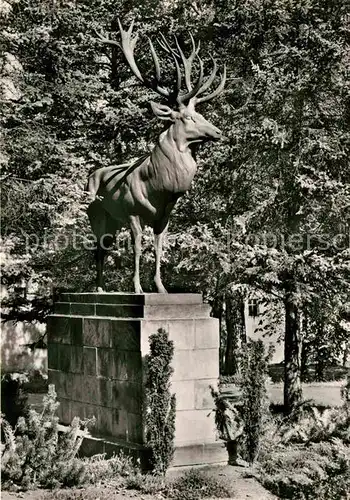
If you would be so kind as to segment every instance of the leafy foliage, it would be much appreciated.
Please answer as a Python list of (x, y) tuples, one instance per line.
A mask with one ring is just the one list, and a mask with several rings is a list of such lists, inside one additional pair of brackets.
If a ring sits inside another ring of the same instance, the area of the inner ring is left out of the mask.
[(173, 342), (169, 340), (167, 332), (163, 329), (159, 329), (157, 334), (154, 334), (149, 337), (150, 351), (147, 361), (147, 373), (145, 387), (146, 392), (145, 405), (146, 445), (150, 451), (150, 462), (155, 473), (161, 474), (165, 474), (173, 455), (174, 447), (176, 403), (175, 395), (170, 393), (170, 378), (173, 371), (171, 365), (174, 349)]

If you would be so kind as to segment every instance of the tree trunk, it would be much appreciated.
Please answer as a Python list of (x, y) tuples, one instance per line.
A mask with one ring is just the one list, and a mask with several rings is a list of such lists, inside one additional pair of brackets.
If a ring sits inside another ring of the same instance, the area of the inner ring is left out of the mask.
[(303, 318), (301, 325), (301, 339), (300, 346), (301, 344), (300, 363), (300, 372), (301, 382), (306, 382), (309, 377), (309, 364), (310, 346), (306, 339), (307, 339), (308, 335), (308, 316), (304, 311)]
[(300, 323), (300, 315), (297, 307), (293, 299), (294, 294), (292, 290), (290, 290), (286, 293), (285, 304), (285, 344), (284, 348), (285, 362), (284, 400), (284, 410), (286, 414), (289, 414), (296, 406), (301, 401), (302, 395), (300, 376), (300, 362), (299, 345)]
[(225, 313), (227, 336), (226, 349), (225, 353), (224, 374), (227, 375), (236, 375), (239, 369), (239, 360), (238, 358), (240, 342), (245, 336), (244, 300), (242, 294), (238, 292), (233, 293), (227, 293), (225, 297), (226, 310)]
[(347, 366), (348, 359), (350, 348), (350, 343), (348, 342), (347, 341), (344, 347), (343, 355), (342, 360), (342, 366), (345, 367)]

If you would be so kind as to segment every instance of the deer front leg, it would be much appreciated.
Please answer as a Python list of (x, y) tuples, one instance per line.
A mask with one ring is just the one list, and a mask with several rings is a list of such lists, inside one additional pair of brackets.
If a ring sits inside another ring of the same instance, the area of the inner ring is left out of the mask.
[(106, 255), (106, 251), (100, 246), (98, 246), (96, 250), (95, 256), (96, 262), (96, 269), (97, 273), (96, 282), (96, 290), (99, 294), (100, 293), (104, 291), (104, 289), (103, 270), (105, 257)]
[(159, 228), (154, 227), (154, 238), (155, 258), (156, 264), (154, 280), (158, 293), (168, 293), (164, 286), (161, 279), (161, 273), (160, 271), (162, 254), (163, 242), (164, 237), (167, 231), (168, 225), (167, 221), (162, 230)]
[(140, 282), (140, 259), (142, 248), (141, 244), (142, 236), (142, 228), (139, 217), (135, 216), (130, 216), (130, 224), (133, 242), (134, 250), (134, 275), (133, 280), (135, 293), (143, 293), (143, 291)]

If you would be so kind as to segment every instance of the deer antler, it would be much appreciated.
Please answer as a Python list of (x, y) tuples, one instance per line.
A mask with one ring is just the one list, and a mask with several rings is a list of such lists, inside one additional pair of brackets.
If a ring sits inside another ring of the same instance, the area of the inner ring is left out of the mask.
[(160, 66), (158, 57), (151, 41), (149, 39), (150, 48), (153, 61), (155, 65), (156, 78), (153, 82), (145, 79), (142, 75), (136, 63), (134, 56), (134, 51), (138, 38), (138, 32), (132, 38), (132, 33), (134, 24), (133, 20), (128, 30), (124, 30), (119, 19), (118, 20), (118, 24), (121, 36), (121, 48), (130, 68), (138, 79), (147, 87), (155, 91), (163, 97), (170, 97), (170, 92), (160, 85)]
[[(190, 32), (190, 37), (192, 45), (192, 51), (190, 56), (186, 58), (179, 44), (177, 37), (175, 35), (175, 41), (178, 53), (181, 59), (184, 68), (185, 76), (185, 81), (188, 92), (178, 97), (178, 102), (181, 104), (192, 99), (194, 104), (207, 101), (212, 99), (221, 93), (224, 87), (226, 80), (226, 66), (224, 66), (223, 74), (219, 85), (216, 90), (207, 96), (197, 97), (207, 91), (214, 81), (217, 71), (217, 65), (215, 60), (211, 57), (213, 64), (213, 69), (210, 75), (203, 84), (203, 61), (198, 55), (200, 48), (200, 41), (197, 46), (192, 35)], [(191, 78), (192, 66), (195, 58), (198, 59), (200, 67), (200, 74), (195, 86), (192, 88)], [(169, 45), (163, 37), (163, 41), (164, 41), (168, 50), (172, 52), (172, 54), (177, 55), (177, 54)]]
[[(210, 94), (200, 97), (199, 96), (207, 91), (214, 81), (217, 71), (217, 65), (215, 61), (212, 57), (213, 67), (211, 75), (203, 82), (204, 70), (203, 60), (199, 57), (200, 43), (196, 44), (191, 33), (190, 34), (192, 49), (190, 56), (186, 57), (180, 46), (177, 36), (175, 38), (176, 49), (173, 49), (162, 33), (157, 42), (165, 52), (172, 57), (176, 70), (176, 79), (172, 93), (161, 85), (161, 69), (158, 56), (152, 41), (148, 38), (150, 50), (155, 69), (155, 78), (151, 80), (146, 79), (141, 73), (135, 60), (134, 52), (138, 39), (138, 33), (133, 34), (134, 21), (133, 20), (128, 30), (124, 30), (119, 19), (117, 19), (121, 37), (121, 43), (104, 37), (96, 32), (99, 38), (103, 43), (120, 47), (130, 68), (139, 81), (145, 86), (153, 90), (163, 97), (175, 102), (180, 106), (190, 102), (192, 99), (193, 104), (204, 102), (212, 99), (221, 93), (224, 87), (226, 79), (226, 65), (224, 68), (220, 83), (216, 89)], [(199, 75), (196, 83), (192, 86), (191, 77), (193, 65), (195, 59), (197, 59), (199, 64)], [(179, 63), (182, 63), (187, 91), (181, 95), (181, 85), (182, 77)]]

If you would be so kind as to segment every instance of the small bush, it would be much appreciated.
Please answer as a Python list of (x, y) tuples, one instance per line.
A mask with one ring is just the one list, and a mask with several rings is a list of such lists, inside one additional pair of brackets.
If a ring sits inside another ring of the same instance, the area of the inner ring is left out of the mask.
[(311, 499), (326, 500), (339, 500), (348, 498), (347, 493), (350, 489), (350, 448), (337, 439), (332, 442), (282, 448), (272, 450), (270, 454), (266, 454), (260, 464), (260, 472), (259, 479), (265, 487), (280, 498), (289, 498), (295, 500), (307, 500)]
[(78, 418), (74, 418), (68, 432), (58, 433), (58, 419), (56, 411), (59, 404), (56, 399), (56, 394), (53, 386), (49, 386), (48, 394), (43, 397), (43, 409), (40, 414), (33, 410), (29, 410), (27, 417), (20, 417), (14, 429), (4, 418), (1, 422), (5, 443), (2, 453), (1, 469), (2, 473), (2, 482), (5, 489), (16, 487), (24, 489), (39, 487), (48, 487), (69, 486), (82, 483), (86, 473), (84, 463), (76, 457), (83, 438), (83, 434), (86, 430), (88, 422), (81, 422)]
[(143, 494), (149, 494), (154, 495), (158, 493), (162, 493), (163, 494), (166, 487), (164, 477), (160, 475), (156, 474), (141, 474), (141, 472), (137, 472), (126, 479), (126, 488), (139, 491)]
[(165, 493), (165, 497), (175, 500), (197, 500), (205, 498), (217, 498), (230, 497), (233, 491), (229, 491), (227, 487), (223, 485), (216, 479), (207, 475), (202, 471), (198, 469), (191, 469), (182, 476), (171, 483)]
[(132, 459), (122, 453), (115, 455), (108, 459), (105, 458), (105, 454), (95, 455), (91, 457), (82, 459), (82, 462), (85, 470), (84, 479), (87, 484), (93, 484), (93, 485), (110, 483), (111, 482), (121, 484), (125, 484), (125, 478), (127, 478), (135, 473), (135, 466), (132, 461)]
[(146, 444), (150, 452), (150, 463), (155, 473), (165, 474), (173, 456), (174, 448), (175, 420), (176, 404), (175, 395), (170, 393), (170, 378), (173, 371), (171, 365), (174, 349), (173, 342), (169, 340), (167, 332), (163, 329), (159, 329), (157, 334), (151, 335), (149, 339), (150, 345), (150, 354), (148, 357), (147, 376), (145, 385), (146, 391), (145, 411), (146, 433)]

